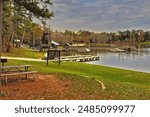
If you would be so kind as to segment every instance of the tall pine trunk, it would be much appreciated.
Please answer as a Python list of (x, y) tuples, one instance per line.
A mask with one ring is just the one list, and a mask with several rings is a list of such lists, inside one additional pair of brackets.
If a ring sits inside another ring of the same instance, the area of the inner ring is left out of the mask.
[[(1, 55), (2, 47), (2, 43), (3, 29), (3, 0), (0, 0), (0, 62), (1, 60)], [(1, 64), (0, 63), (0, 65), (1, 65)]]

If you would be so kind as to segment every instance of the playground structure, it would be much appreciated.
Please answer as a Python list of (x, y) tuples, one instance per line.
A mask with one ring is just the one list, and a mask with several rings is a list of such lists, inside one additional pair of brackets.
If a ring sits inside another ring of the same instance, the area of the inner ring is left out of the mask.
[(44, 51), (50, 49), (51, 49), (51, 44), (50, 31), (49, 30), (45, 30), (43, 34), (42, 38), (40, 42), (40, 51)]

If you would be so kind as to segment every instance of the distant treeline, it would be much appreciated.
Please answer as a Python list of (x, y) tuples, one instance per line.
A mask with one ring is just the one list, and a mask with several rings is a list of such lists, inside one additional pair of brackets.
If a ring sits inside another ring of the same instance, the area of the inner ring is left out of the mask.
[(84, 43), (88, 44), (104, 43), (121, 43), (119, 42), (126, 43), (137, 43), (150, 41), (150, 31), (138, 30), (130, 30), (114, 32), (106, 32), (98, 33), (87, 31), (79, 30), (78, 32), (70, 31), (66, 29), (64, 32), (60, 32), (56, 31), (57, 32), (52, 32), (51, 37), (54, 40), (60, 43), (67, 43), (65, 42), (72, 43)]

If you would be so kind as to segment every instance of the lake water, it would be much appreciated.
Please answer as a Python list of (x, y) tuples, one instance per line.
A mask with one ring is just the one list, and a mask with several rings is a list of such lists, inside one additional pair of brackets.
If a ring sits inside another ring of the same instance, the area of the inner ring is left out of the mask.
[(128, 69), (138, 71), (146, 72), (150, 73), (150, 48), (145, 48), (141, 49), (139, 51), (125, 52), (112, 53), (108, 52), (97, 52), (97, 55), (100, 56), (100, 60), (99, 61), (95, 61), (89, 62), (87, 63), (94, 64), (108, 66), (119, 68)]

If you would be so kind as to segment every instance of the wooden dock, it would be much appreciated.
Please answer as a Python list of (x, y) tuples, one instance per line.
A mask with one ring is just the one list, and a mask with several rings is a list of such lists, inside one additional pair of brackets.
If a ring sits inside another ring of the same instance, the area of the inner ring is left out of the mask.
[[(78, 55), (80, 56), (62, 56), (60, 57), (60, 61), (64, 62), (62, 61), (67, 62), (65, 61), (74, 62), (82, 62), (95, 61), (100, 59), (100, 57), (98, 56), (82, 55)], [(55, 58), (55, 60), (58, 60), (58, 58)]]

